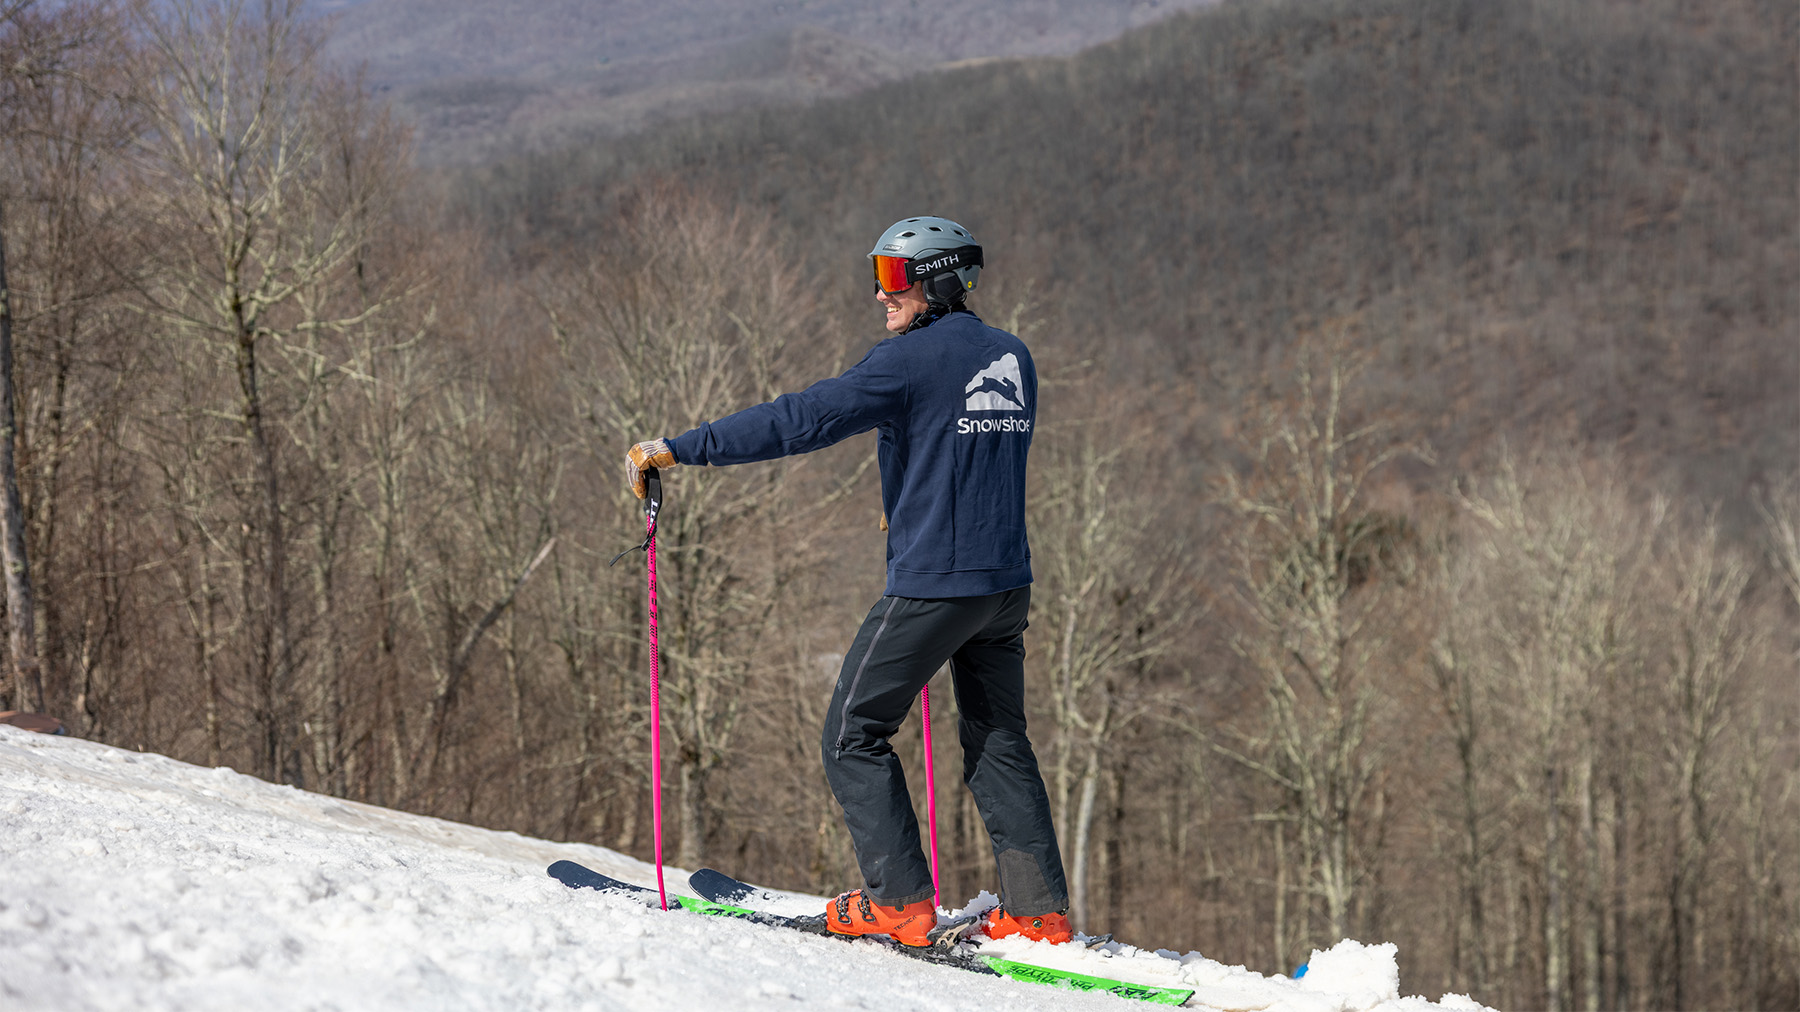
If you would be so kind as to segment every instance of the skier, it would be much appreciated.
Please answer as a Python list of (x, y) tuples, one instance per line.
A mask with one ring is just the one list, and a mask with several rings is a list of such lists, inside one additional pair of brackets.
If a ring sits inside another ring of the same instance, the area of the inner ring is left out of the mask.
[(639, 499), (646, 495), (642, 469), (744, 463), (809, 452), (876, 428), (888, 562), (886, 593), (869, 612), (844, 659), (823, 730), (822, 753), (828, 781), (844, 812), (866, 888), (837, 896), (825, 909), (827, 930), (844, 935), (889, 935), (905, 945), (924, 946), (937, 921), (932, 879), (899, 760), (888, 742), (930, 677), (948, 660), (959, 707), (965, 777), (990, 835), (1000, 877), (1002, 902), (983, 926), (994, 938), (1014, 934), (1057, 942), (1070, 939), (1067, 889), (1044, 784), (1025, 729), (1023, 662), (1031, 577), (1024, 514), (1026, 468), (1038, 394), (1030, 351), (1016, 336), (985, 325), (965, 304), (983, 266), (982, 249), (962, 226), (941, 217), (914, 217), (891, 225), (869, 253), (890, 336), (844, 374), (665, 439), (638, 443), (628, 450), (627, 477)]

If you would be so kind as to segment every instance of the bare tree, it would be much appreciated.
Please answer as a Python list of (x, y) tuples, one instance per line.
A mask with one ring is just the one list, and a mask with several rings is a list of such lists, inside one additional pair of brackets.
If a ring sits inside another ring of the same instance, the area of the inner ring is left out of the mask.
[[(447, 492), (431, 485), (422, 449), (437, 440), (438, 400), (449, 386), (446, 361), (454, 352), (429, 339), (441, 310), (435, 292), (403, 307), (394, 317), (349, 330), (347, 372), (354, 380), (345, 388), (356, 404), (345, 407), (345, 439), (354, 446), (355, 474), (344, 490), (359, 529), (344, 536), (360, 546), (355, 568), (368, 604), (358, 634), (364, 676), (339, 732), (342, 745), (342, 778), (348, 790), (396, 804), (412, 796), (419, 751), (409, 675), (418, 663), (411, 651), (411, 590), (419, 580), (413, 569), (423, 561), (422, 534), (443, 522)], [(430, 273), (444, 276), (448, 290), (457, 291), (465, 277), (452, 266), (434, 263)]]
[(1166, 453), (1159, 444), (1162, 428), (1102, 393), (1100, 382), (1049, 385), (1063, 401), (1091, 406), (1088, 411), (1060, 415), (1034, 433), (1036, 493), (1030, 504), (1037, 607), (1050, 634), (1043, 656), (1057, 728), (1052, 769), (1058, 834), (1070, 866), (1070, 914), (1078, 929), (1091, 925), (1092, 836), (1101, 786), (1121, 768), (1115, 740), (1139, 716), (1168, 708), (1152, 683), (1151, 669), (1175, 648), (1178, 636), (1199, 611), (1191, 586), (1190, 553), (1184, 531), (1160, 523), (1168, 498), (1145, 461)]
[(16, 448), (18, 427), (13, 369), (13, 330), (5, 267), (4, 212), (0, 208), (0, 562), (5, 568), (9, 655), (16, 697), (24, 709), (43, 710), (47, 700), (40, 666), (35, 623), (36, 607), (31, 585), (24, 516), (17, 478)]
[[(6, 236), (5, 193), (0, 193), (0, 563), (5, 569), (11, 679), (14, 697), (22, 709), (42, 710), (45, 704), (44, 688), (38, 661), (33, 622), (34, 613), (24, 541), (24, 518), (18, 488), (16, 458), (17, 431), (13, 360), (13, 322), (12, 299), (6, 271)], [(0, 27), (12, 33), (17, 16), (25, 10), (25, 0), (19, 0), (0, 11)], [(0, 112), (10, 112), (10, 101)]]
[(1493, 708), (1489, 673), (1480, 666), (1471, 638), (1480, 638), (1480, 629), (1470, 629), (1465, 617), (1483, 607), (1469, 590), (1473, 576), (1464, 565), (1454, 565), (1447, 555), (1442, 557), (1436, 586), (1441, 614), (1431, 651), (1431, 668), (1457, 756), (1455, 796), (1458, 883), (1461, 897), (1452, 946), (1453, 967), (1459, 976), (1466, 971), (1472, 994), (1489, 994), (1491, 975), (1487, 899), (1490, 851), (1494, 845), (1488, 831), (1491, 822), (1483, 788), (1484, 773), (1490, 766), (1498, 735), (1487, 723)]
[[(1333, 940), (1348, 933), (1353, 902), (1366, 868), (1358, 837), (1372, 813), (1365, 807), (1383, 746), (1369, 739), (1378, 698), (1377, 663), (1395, 627), (1389, 615), (1395, 582), (1408, 572), (1406, 521), (1371, 507), (1368, 484), (1385, 465), (1404, 457), (1422, 457), (1426, 451), (1383, 418), (1362, 421), (1354, 382), (1366, 362), (1341, 332), (1321, 341), (1301, 341), (1291, 375), (1258, 401), (1242, 426), (1246, 473), (1226, 473), (1218, 497), (1236, 520), (1228, 539), (1240, 628), (1231, 645), (1259, 680), (1267, 701), (1267, 724), (1245, 749), (1219, 749), (1269, 780), (1284, 800), (1270, 816), (1294, 831), (1306, 877), (1300, 891), (1323, 905), (1323, 928)], [(1275, 928), (1279, 955), (1285, 961), (1296, 938), (1278, 916)]]
[[(1610, 466), (1549, 455), (1522, 466), (1509, 455), (1480, 490), (1465, 490), (1460, 501), (1481, 526), (1476, 539), (1481, 590), (1471, 596), (1456, 620), (1468, 644), (1467, 660), (1497, 692), (1495, 714), (1503, 715), (1516, 750), (1507, 764), (1516, 806), (1542, 824), (1537, 871), (1542, 889), (1542, 1002), (1551, 1009), (1569, 1008), (1577, 999), (1571, 984), (1579, 968), (1583, 1005), (1600, 1000), (1602, 853), (1595, 813), (1616, 808), (1628, 771), (1616, 751), (1624, 733), (1613, 725), (1636, 688), (1631, 681), (1642, 666), (1640, 591), (1647, 554), (1668, 515), (1665, 501), (1637, 502)], [(1610, 808), (1595, 794), (1603, 787), (1615, 794)], [(1624, 830), (1616, 818), (1608, 830), (1615, 838)]]
[(428, 479), (450, 495), (438, 528), (417, 537), (435, 562), (428, 572), (417, 566), (407, 593), (426, 628), (441, 630), (430, 661), (433, 683), (418, 725), (421, 732), (412, 763), (428, 782), (443, 767), (451, 713), (471, 676), (476, 650), (552, 550), (557, 540), (553, 510), (563, 465), (562, 450), (518, 412), (509, 411), (478, 382), (470, 386), (450, 385), (434, 408), (435, 447), (424, 453)]
[[(294, 692), (302, 698), (311, 751), (312, 774), (325, 790), (342, 791), (345, 783), (344, 717), (347, 637), (360, 626), (345, 619), (347, 585), (364, 531), (353, 521), (355, 489), (368, 471), (366, 448), (357, 442), (357, 412), (366, 402), (355, 387), (383, 383), (394, 375), (388, 360), (409, 354), (418, 335), (386, 324), (386, 312), (417, 286), (417, 250), (398, 246), (392, 239), (391, 207), (407, 183), (405, 131), (384, 111), (373, 107), (360, 81), (320, 76), (311, 105), (321, 148), (316, 198), (326, 221), (344, 221), (348, 251), (343, 270), (318, 272), (293, 295), (298, 321), (291, 337), (272, 342), (273, 355), (264, 358), (266, 380), (296, 409), (281, 421), (282, 435), (304, 458), (309, 483), (292, 507), (311, 535), (307, 560), (312, 614), (302, 616), (316, 645), (305, 670), (297, 673)], [(388, 246), (386, 258), (375, 255), (376, 245)]]
[(0, 563), (5, 569), (9, 656), (15, 695), (23, 709), (43, 710), (46, 700), (37, 651), (34, 603), (25, 548), (24, 512), (18, 487), (16, 458), (17, 420), (13, 360), (13, 317), (6, 275), (3, 202), (0, 202)]
[(130, 336), (120, 296), (137, 265), (119, 254), (129, 243), (133, 181), (126, 152), (142, 126), (132, 109), (130, 78), (143, 49), (125, 30), (119, 4), (91, 2), (38, 6), (17, 16), (0, 47), (5, 129), (0, 131), (0, 196), (5, 200), (9, 251), (23, 254), (7, 263), (10, 319), (14, 326), (15, 438), (35, 629), (47, 705), (82, 733), (90, 731), (96, 679), (117, 678), (123, 643), (102, 639), (117, 615), (104, 591), (138, 579), (115, 568), (117, 543), (91, 525), (124, 498), (132, 468), (69, 466), (82, 450), (91, 457), (123, 454), (122, 423), (137, 394), (126, 382), (141, 357)]
[[(25, 513), (20, 497), (16, 456), (19, 432), (14, 363), (14, 301), (6, 270), (7, 193), (0, 189), (0, 566), (4, 566), (10, 673), (14, 696), (20, 709), (43, 710), (47, 704), (35, 630), (36, 606), (32, 591), (26, 543)], [(35, 54), (16, 37), (24, 33), (20, 21), (31, 5), (31, 0), (13, 0), (0, 9), (0, 56), (16, 56), (0, 65), (0, 123), (5, 123), (8, 138), (18, 135), (21, 120), (17, 90), (33, 85)]]
[(1701, 927), (1701, 911), (1722, 817), (1721, 800), (1730, 793), (1721, 780), (1721, 738), (1730, 724), (1750, 657), (1759, 649), (1764, 630), (1748, 623), (1746, 609), (1751, 570), (1745, 559), (1722, 542), (1716, 523), (1709, 519), (1697, 532), (1671, 541), (1665, 573), (1671, 584), (1666, 599), (1670, 608), (1664, 626), (1670, 634), (1667, 644), (1664, 747), (1675, 785), (1671, 867), (1667, 885), (1667, 957), (1657, 961), (1669, 1007), (1686, 1008), (1696, 993), (1703, 993), (1709, 959), (1707, 938)]
[(119, 155), (136, 128), (125, 79), (137, 49), (125, 35), (114, 3), (61, 4), (45, 9), (28, 2), (8, 4), (0, 13), (0, 158), (7, 170), (0, 182), (0, 260), (9, 234), (24, 242), (25, 261), (6, 264), (0, 295), (7, 333), (7, 448), (26, 469), (8, 464), (10, 530), (6, 531), (9, 614), (15, 663), (23, 663), (43, 685), (40, 705), (62, 709), (71, 703), (60, 655), (63, 646), (60, 619), (82, 608), (75, 595), (56, 595), (57, 563), (67, 551), (61, 539), (61, 468), (73, 449), (116, 406), (124, 375), (113, 360), (120, 343), (106, 299), (117, 291), (120, 269), (106, 254), (118, 245), (118, 209), (124, 204)]
[[(768, 246), (768, 229), (743, 214), (652, 198), (629, 221), (628, 241), (616, 257), (597, 257), (584, 273), (551, 285), (544, 299), (576, 399), (593, 425), (584, 435), (601, 467), (612, 467), (632, 441), (677, 434), (694, 425), (775, 397), (791, 379), (786, 352), (803, 316), (803, 294), (793, 269), (774, 260), (750, 268), (741, 252)], [(750, 553), (800, 527), (804, 512), (784, 492), (792, 462), (778, 461), (739, 470), (681, 469), (668, 487), (670, 506), (659, 517), (659, 579), (668, 604), (661, 609), (665, 735), (676, 760), (680, 864), (701, 864), (710, 831), (710, 779), (729, 755), (741, 710), (742, 690), (798, 558), (778, 551), (757, 558)], [(634, 510), (619, 510), (618, 529), (629, 537)], [(617, 616), (631, 624), (616, 635), (636, 637), (642, 618)]]
[(230, 361), (237, 387), (233, 415), (255, 479), (246, 488), (243, 545), (247, 616), (252, 616), (248, 669), (260, 772), (273, 779), (301, 780), (301, 700), (294, 684), (297, 660), (288, 560), (294, 549), (276, 403), (270, 399), (268, 349), (318, 329), (351, 327), (378, 308), (362, 300), (322, 319), (304, 313), (323, 304), (311, 295), (352, 268), (371, 221), (354, 202), (346, 205), (329, 166), (335, 133), (321, 99), (317, 28), (301, 16), (299, 0), (265, 0), (254, 10), (243, 0), (185, 0), (144, 11), (143, 27), (161, 59), (159, 72), (144, 84), (144, 111), (153, 129), (145, 143), (145, 163), (160, 197), (153, 212), (165, 268), (144, 293), (158, 318)]

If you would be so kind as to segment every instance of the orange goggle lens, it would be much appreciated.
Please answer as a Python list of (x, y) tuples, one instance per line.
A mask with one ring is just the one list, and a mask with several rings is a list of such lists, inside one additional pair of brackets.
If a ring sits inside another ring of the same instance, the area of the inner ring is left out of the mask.
[(905, 258), (877, 255), (872, 257), (876, 282), (882, 291), (891, 294), (896, 294), (910, 288), (913, 282), (906, 277), (906, 268), (909, 261)]

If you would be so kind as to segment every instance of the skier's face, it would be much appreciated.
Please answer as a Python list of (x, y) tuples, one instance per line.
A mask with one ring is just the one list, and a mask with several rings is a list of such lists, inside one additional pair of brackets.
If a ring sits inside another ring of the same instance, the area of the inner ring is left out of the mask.
[(922, 292), (922, 285), (917, 283), (902, 292), (890, 294), (876, 287), (875, 298), (886, 307), (886, 330), (896, 334), (904, 333), (918, 315), (927, 311), (928, 303)]

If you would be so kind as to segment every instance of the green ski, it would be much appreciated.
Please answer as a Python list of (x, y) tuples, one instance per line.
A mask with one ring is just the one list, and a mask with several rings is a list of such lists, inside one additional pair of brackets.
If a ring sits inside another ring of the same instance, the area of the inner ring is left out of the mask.
[[(932, 961), (980, 972), (990, 972), (1011, 979), (1081, 991), (1103, 991), (1123, 997), (1164, 1005), (1179, 1006), (1192, 996), (1193, 990), (1132, 983), (1020, 962), (976, 953), (967, 957), (959, 951), (942, 957), (924, 956)], [(696, 892), (717, 902), (738, 903), (767, 897), (766, 892), (711, 869), (703, 869), (690, 876), (690, 884)], [(915, 953), (897, 945), (896, 950)]]
[(1146, 1001), (1153, 1004), (1181, 1006), (1194, 994), (1193, 990), (1133, 983), (1012, 961), (997, 956), (977, 956), (998, 974), (1012, 979), (1082, 991), (1102, 991), (1122, 997)]

